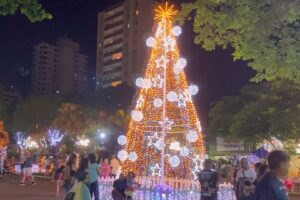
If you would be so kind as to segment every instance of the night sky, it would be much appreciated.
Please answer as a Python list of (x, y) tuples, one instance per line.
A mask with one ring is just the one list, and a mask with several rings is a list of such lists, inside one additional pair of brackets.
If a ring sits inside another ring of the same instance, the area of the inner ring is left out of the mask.
[[(53, 15), (53, 19), (35, 23), (31, 23), (26, 17), (18, 13), (12, 16), (0, 16), (0, 82), (10, 85), (14, 85), (20, 90), (22, 94), (28, 94), (30, 86), (30, 72), (32, 65), (32, 60), (33, 46), (42, 41), (54, 43), (59, 36), (67, 36), (80, 44), (81, 52), (89, 56), (90, 81), (91, 89), (93, 82), (92, 78), (95, 72), (97, 25), (97, 13), (109, 6), (121, 0), (40, 0), (46, 10)], [(203, 125), (207, 128), (207, 116), (210, 104), (224, 96), (233, 95), (238, 94), (239, 90), (245, 85), (254, 73), (244, 62), (240, 61), (234, 62), (230, 54), (230, 50), (225, 51), (220, 49), (212, 52), (207, 52), (193, 43), (192, 24), (186, 24), (183, 28), (183, 33), (179, 38), (179, 46), (181, 55), (187, 59), (188, 63), (186, 70), (188, 80), (192, 83), (198, 85), (200, 90), (195, 99), (195, 103)], [(178, 0), (173, 2), (177, 3), (184, 2)]]

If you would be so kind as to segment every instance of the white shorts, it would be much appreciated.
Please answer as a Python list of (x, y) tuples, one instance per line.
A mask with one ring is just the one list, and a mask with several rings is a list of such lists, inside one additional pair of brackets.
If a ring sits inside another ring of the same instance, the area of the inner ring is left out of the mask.
[(26, 176), (32, 176), (32, 168), (23, 168), (23, 175)]

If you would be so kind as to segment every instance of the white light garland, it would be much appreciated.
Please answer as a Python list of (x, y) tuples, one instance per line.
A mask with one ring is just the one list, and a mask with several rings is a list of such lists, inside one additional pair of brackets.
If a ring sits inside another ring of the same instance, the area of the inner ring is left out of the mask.
[(127, 151), (123, 150), (121, 150), (117, 153), (119, 154), (117, 155), (120, 160), (120, 161), (124, 161), (128, 158), (128, 154)]
[(188, 87), (188, 91), (190, 95), (196, 95), (197, 94), (199, 90), (198, 86), (194, 85), (192, 85)]
[(131, 113), (131, 115), (132, 119), (138, 122), (142, 121), (143, 119), (143, 113), (141, 111), (133, 110)]
[(178, 97), (176, 92), (174, 91), (170, 91), (167, 95), (167, 97), (168, 101), (173, 102), (177, 101), (177, 99)]
[(182, 30), (180, 26), (176, 26), (174, 27), (173, 27), (172, 31), (173, 35), (177, 37), (178, 36), (182, 33)]
[(133, 162), (135, 162), (138, 158), (138, 154), (137, 156), (136, 152), (130, 152), (128, 156), (129, 160)]
[(187, 134), (187, 140), (190, 142), (196, 142), (198, 138), (198, 135), (196, 131), (192, 130), (190, 130)]
[(127, 137), (124, 135), (120, 135), (118, 138), (118, 144), (123, 145), (125, 145), (127, 142)]
[(189, 154), (189, 149), (188, 148), (184, 146), (184, 148), (183, 146), (180, 150), (180, 155), (185, 157), (186, 156)]
[(180, 162), (180, 160), (178, 156), (171, 156), (169, 159), (169, 165), (170, 163), (171, 167), (175, 167), (174, 168), (179, 166)]
[(154, 107), (156, 107), (157, 108), (162, 106), (163, 104), (163, 103), (162, 99), (158, 98), (154, 99)]
[(144, 79), (140, 77), (136, 79), (135, 83), (137, 87), (143, 87)]
[(155, 38), (151, 37), (150, 37), (146, 39), (146, 45), (149, 47), (154, 47), (155, 46), (155, 42), (156, 42)]

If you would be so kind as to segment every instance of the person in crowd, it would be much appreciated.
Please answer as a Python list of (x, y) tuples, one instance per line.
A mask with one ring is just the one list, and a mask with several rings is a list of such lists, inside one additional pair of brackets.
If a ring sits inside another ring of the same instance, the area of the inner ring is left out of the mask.
[(2, 154), (0, 154), (0, 178), (1, 178), (4, 171), (4, 155)]
[(89, 188), (91, 197), (95, 196), (94, 197), (94, 200), (99, 200), (99, 191), (98, 182), (98, 178), (101, 174), (100, 167), (99, 169), (99, 165), (96, 161), (96, 155), (93, 153), (92, 153), (88, 155), (88, 160), (89, 158), (90, 164), (88, 169), (89, 183)]
[(66, 157), (67, 156), (63, 155), (58, 159), (58, 163), (55, 171), (54, 178), (55, 182), (56, 180), (56, 197), (58, 197), (60, 193), (60, 185), (62, 184), (63, 176), (63, 172), (66, 165)]
[(36, 185), (36, 183), (33, 176), (32, 171), (32, 163), (33, 165), (32, 157), (31, 153), (26, 153), (26, 158), (23, 164), (22, 175), (23, 175), (22, 177), (22, 181), (21, 179), (20, 185), (23, 186), (25, 185), (25, 181), (27, 177), (30, 179), (32, 185)]
[(110, 163), (111, 169), (111, 175), (114, 177), (116, 177), (118, 171), (120, 167), (120, 163), (118, 159), (117, 160), (116, 155), (112, 155), (112, 158)]
[(253, 200), (254, 198), (255, 187), (254, 183), (257, 177), (256, 173), (254, 169), (249, 167), (249, 164), (247, 159), (246, 158), (242, 158), (240, 162), (241, 166), (241, 167), (237, 172), (236, 177), (236, 181), (237, 187), (236, 185), (237, 192), (236, 190), (237, 198), (239, 200)]
[(89, 182), (88, 171), (89, 163), (89, 159), (83, 157), (82, 159), (81, 157), (79, 168), (77, 172), (75, 174), (76, 179), (78, 183), (74, 188), (73, 191), (75, 193), (74, 198), (76, 200), (91, 200), (91, 197), (90, 192), (86, 184)]
[(74, 183), (75, 179), (75, 174), (77, 170), (77, 160), (78, 158), (76, 154), (74, 153), (72, 154), (71, 154), (68, 161), (67, 162), (65, 167), (63, 171), (63, 187), (66, 193), (67, 192), (72, 188), (72, 187)]
[(268, 167), (267, 165), (260, 162), (258, 163), (256, 163), (255, 166), (255, 171), (257, 175), (257, 179), (255, 181), (255, 185), (257, 186), (259, 182), (264, 176), (267, 172), (268, 171)]
[(114, 181), (113, 184), (112, 196), (113, 200), (125, 200), (126, 197), (125, 192), (127, 184), (127, 180), (125, 175), (122, 172), (119, 176), (119, 178)]
[(126, 185), (125, 194), (126, 200), (133, 200), (134, 196), (134, 194), (135, 190), (138, 185), (139, 184), (135, 183), (135, 177), (136, 177), (134, 173), (135, 172), (128, 172), (128, 174), (126, 180), (127, 180)]
[(47, 177), (49, 176), (51, 167), (51, 160), (49, 155), (47, 155), (45, 159), (44, 165), (45, 173), (44, 175)]
[(103, 178), (110, 176), (111, 172), (111, 170), (108, 159), (104, 159), (104, 161), (101, 165), (101, 177), (105, 177)]
[(290, 165), (290, 159), (289, 155), (285, 152), (280, 150), (275, 150), (270, 153), (267, 160), (268, 160), (269, 172), (267, 172), (265, 176), (259, 181), (258, 186), (256, 192), (256, 200), (288, 200), (287, 194), (284, 188), (280, 179), (285, 178), (288, 174), (289, 169)]
[(206, 159), (204, 162), (204, 169), (198, 174), (198, 178), (201, 185), (201, 200), (217, 200), (217, 196), (218, 186), (217, 188), (218, 182), (218, 175), (216, 171), (212, 171), (213, 163), (214, 162), (210, 159)]

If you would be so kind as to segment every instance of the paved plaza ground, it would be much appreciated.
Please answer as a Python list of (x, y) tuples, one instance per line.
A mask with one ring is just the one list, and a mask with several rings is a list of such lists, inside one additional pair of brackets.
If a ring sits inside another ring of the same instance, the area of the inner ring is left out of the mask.
[[(40, 179), (36, 179), (38, 184), (34, 186), (30, 185), (23, 186), (19, 186), (19, 180), (18, 176), (6, 176), (2, 178), (0, 178), (0, 199), (3, 200), (61, 200), (63, 199), (62, 195), (60, 198), (56, 198), (55, 195), (55, 183), (48, 180)], [(290, 196), (289, 200), (299, 200), (300, 196)]]

